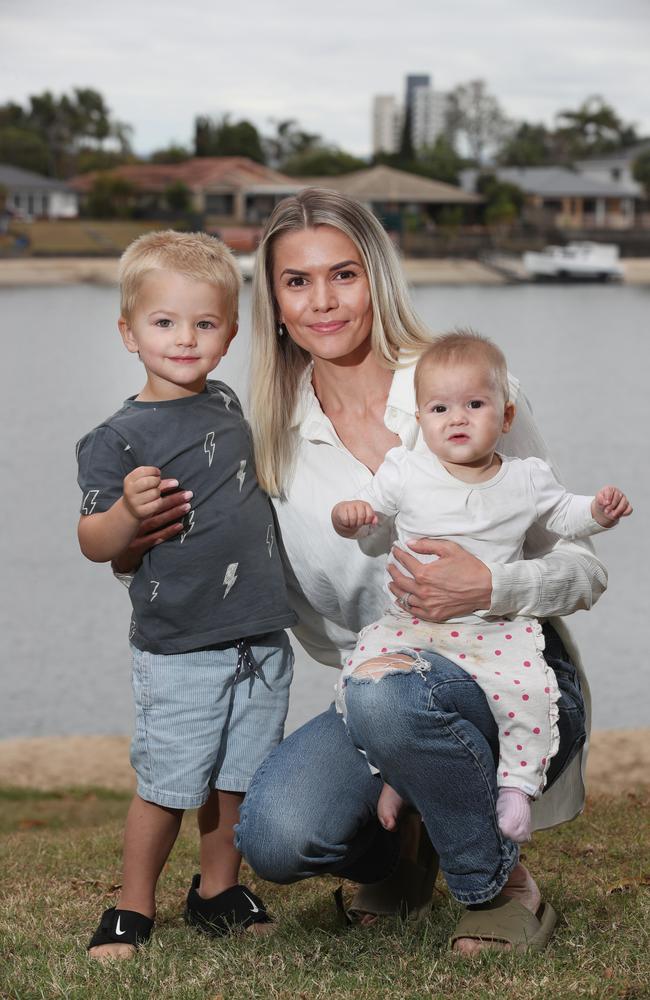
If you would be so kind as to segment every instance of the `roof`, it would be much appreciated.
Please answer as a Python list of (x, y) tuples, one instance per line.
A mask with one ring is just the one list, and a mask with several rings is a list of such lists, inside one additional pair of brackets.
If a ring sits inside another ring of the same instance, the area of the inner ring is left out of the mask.
[(162, 192), (172, 184), (181, 182), (194, 190), (236, 189), (241, 188), (249, 190), (254, 187), (269, 187), (274, 190), (279, 186), (289, 187), (292, 192), (298, 187), (294, 181), (280, 173), (245, 157), (199, 157), (173, 164), (127, 164), (105, 171), (90, 172), (73, 178), (70, 183), (79, 192), (89, 191), (98, 177), (107, 175), (124, 179), (140, 189), (150, 192)]
[[(499, 180), (516, 185), (525, 193), (539, 195), (544, 197), (639, 197), (640, 189), (637, 184), (623, 181), (603, 180), (598, 177), (578, 172), (565, 167), (499, 167), (489, 171), (497, 176)], [(473, 190), (479, 173), (477, 169), (469, 169), (461, 172), (461, 181), (465, 190)]]
[(373, 167), (334, 177), (302, 178), (302, 185), (327, 188), (351, 196), (362, 202), (390, 202), (440, 204), (459, 203), (481, 203), (483, 199), (458, 187), (383, 165)]
[(41, 191), (46, 190), (71, 191), (70, 184), (11, 165), (5, 164), (0, 164), (0, 184), (8, 188), (18, 188)]
[(631, 166), (639, 155), (650, 150), (650, 138), (635, 144), (622, 150), (576, 161), (576, 165), (582, 170), (588, 171), (590, 167), (618, 167)]

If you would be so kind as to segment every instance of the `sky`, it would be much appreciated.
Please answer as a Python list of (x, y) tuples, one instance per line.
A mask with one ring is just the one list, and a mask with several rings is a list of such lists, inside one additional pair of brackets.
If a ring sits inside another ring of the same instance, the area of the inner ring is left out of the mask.
[(641, 134), (650, 135), (650, 0), (437, 0), (285, 0), (275, 3), (264, 0), (147, 0), (0, 0), (0, 102), (24, 103), (29, 95), (49, 89), (58, 95), (80, 85), (101, 91), (114, 117), (133, 126), (133, 147), (141, 155), (175, 142), (190, 146), (196, 114), (250, 119), (263, 133), (273, 132), (272, 120), (295, 118), (304, 129), (361, 156), (369, 154), (371, 143), (370, 113), (373, 94), (394, 94), (402, 98), (406, 73), (431, 73), (435, 89), (446, 90), (472, 79), (483, 78), (509, 118), (552, 123), (557, 109), (577, 106), (590, 94), (602, 94), (625, 121), (635, 122)]

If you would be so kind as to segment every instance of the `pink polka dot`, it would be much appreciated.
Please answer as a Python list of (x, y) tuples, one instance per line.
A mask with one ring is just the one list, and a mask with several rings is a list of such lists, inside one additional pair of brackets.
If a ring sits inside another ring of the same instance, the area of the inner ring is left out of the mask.
[(381, 650), (382, 653), (386, 653), (387, 651), (387, 647), (382, 647)]
[(550, 693), (550, 689), (549, 687), (545, 687), (544, 689), (544, 693)]
[(361, 645), (363, 646), (360, 646), (360, 650), (363, 651), (365, 650), (365, 645)]
[(532, 627), (528, 626), (526, 629), (527, 634), (528, 633), (532, 633), (533, 631)]
[(499, 694), (494, 694), (493, 697), (494, 700), (500, 700), (500, 698)]
[(500, 622), (497, 624), (501, 627), (504, 627), (505, 625), (505, 623), (504, 622)]
[(483, 640), (483, 635), (477, 635), (477, 640)]
[(523, 746), (521, 744), (517, 744), (516, 748), (518, 751), (522, 751), (523, 750)]
[(512, 639), (512, 635), (510, 634), (506, 634), (505, 637), (506, 640), (510, 640)]
[(503, 777), (507, 777), (509, 776), (509, 772), (507, 771), (503, 771), (502, 774)]
[(523, 760), (520, 762), (520, 766), (525, 767), (527, 766), (527, 761)]
[(420, 652), (422, 651), (421, 647), (414, 647), (414, 651), (416, 652)]
[(540, 734), (541, 731), (539, 727), (536, 727), (532, 730), (535, 735)]
[(546, 766), (547, 760), (545, 757), (541, 759), (541, 764)]
[(420, 620), (416, 618), (413, 618), (412, 620), (412, 624), (416, 625), (420, 624)]
[(494, 651), (495, 656), (499, 656), (502, 655), (502, 651), (498, 649)]
[(351, 665), (353, 661), (354, 660), (350, 659), (348, 661), (348, 665)]
[(379, 627), (380, 626), (377, 625), (373, 626), (373, 630), (377, 630)]
[(522, 696), (522, 700), (526, 701), (529, 700), (529, 695), (527, 694), (523, 694)]
[(523, 663), (524, 667), (528, 667), (527, 668), (531, 667), (531, 662), (528, 660), (524, 660)]
[(399, 636), (403, 635), (403, 630), (398, 630), (396, 633), (397, 636)]
[(516, 685), (520, 685), (521, 681), (518, 679), (514, 679), (513, 683)]
[(513, 712), (509, 712), (508, 715), (509, 718), (515, 718), (515, 713)]
[(458, 654), (460, 659), (464, 659), (466, 658), (466, 654), (462, 653), (460, 654)]
[(504, 731), (504, 736), (508, 736), (510, 735), (510, 731)]
[(473, 674), (471, 675), (472, 679), (477, 680), (477, 675), (475, 674)]
[(459, 632), (457, 631), (452, 631), (451, 633), (450, 631), (450, 636), (455, 638), (459, 637)]
[(501, 672), (499, 671), (495, 671), (495, 675), (501, 676)]

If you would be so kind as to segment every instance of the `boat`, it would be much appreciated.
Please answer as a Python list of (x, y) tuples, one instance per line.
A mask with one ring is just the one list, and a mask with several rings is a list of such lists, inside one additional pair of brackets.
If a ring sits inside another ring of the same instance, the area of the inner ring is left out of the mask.
[(563, 246), (548, 245), (542, 252), (528, 252), (523, 255), (523, 263), (528, 274), (536, 280), (581, 281), (596, 281), (619, 280), (623, 278), (623, 269), (619, 261), (619, 247), (613, 244), (604, 244), (587, 241), (575, 241)]
[(253, 253), (248, 254), (244, 253), (235, 254), (235, 258), (241, 273), (244, 280), (251, 280), (253, 275), (255, 264), (255, 254)]

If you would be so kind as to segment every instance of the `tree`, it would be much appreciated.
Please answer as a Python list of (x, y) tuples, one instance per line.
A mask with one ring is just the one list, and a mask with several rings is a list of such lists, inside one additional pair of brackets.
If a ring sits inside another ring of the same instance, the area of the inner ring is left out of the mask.
[(229, 115), (225, 113), (219, 121), (206, 116), (200, 116), (195, 119), (195, 153), (196, 157), (213, 156), (244, 156), (260, 163), (265, 163), (265, 156), (259, 132), (251, 122), (244, 120), (232, 122)]
[(646, 199), (650, 199), (650, 148), (640, 154), (633, 163), (633, 178), (644, 187)]
[(182, 214), (187, 212), (191, 209), (192, 199), (190, 188), (183, 182), (178, 180), (168, 185), (164, 192), (164, 196), (167, 207), (174, 213)]
[(49, 149), (45, 141), (37, 134), (29, 129), (10, 126), (5, 128), (0, 127), (0, 162), (13, 165), (24, 169), (47, 175), (50, 171), (51, 161)]
[(634, 125), (624, 122), (613, 108), (599, 95), (591, 95), (576, 109), (563, 109), (557, 113), (554, 137), (556, 151), (564, 161), (606, 154), (635, 144), (639, 139)]
[(554, 135), (542, 124), (532, 124), (522, 121), (507, 138), (497, 157), (499, 163), (503, 165), (524, 167), (549, 164), (554, 162)]
[(264, 138), (264, 146), (268, 163), (272, 166), (282, 170), (285, 164), (293, 158), (299, 156), (323, 145), (320, 134), (306, 132), (299, 127), (294, 119), (285, 119), (283, 120), (271, 120), (275, 127), (275, 134)]
[(150, 154), (149, 159), (151, 163), (166, 164), (172, 164), (186, 161), (192, 157), (192, 153), (185, 147), (176, 143), (172, 143), (167, 147), (157, 150)]
[(445, 135), (439, 135), (432, 146), (424, 147), (420, 150), (415, 166), (416, 172), (433, 179), (454, 185), (458, 185), (458, 177), (463, 165), (463, 160), (457, 153)]
[(334, 146), (319, 145), (311, 148), (301, 153), (296, 153), (282, 164), (282, 171), (291, 176), (334, 176), (365, 168), (367, 165), (366, 161), (352, 155)]
[(127, 218), (131, 215), (133, 199), (135, 192), (133, 185), (125, 179), (109, 174), (105, 174), (95, 179), (86, 204), (86, 215), (97, 218)]
[(452, 145), (457, 149), (459, 140), (464, 141), (474, 161), (480, 165), (483, 161), (487, 152), (502, 143), (511, 126), (495, 97), (488, 92), (484, 80), (474, 80), (458, 86), (449, 94), (446, 118), (446, 130), (448, 138)]
[(510, 224), (518, 217), (524, 205), (525, 195), (517, 186), (508, 182), (500, 181), (494, 173), (487, 172), (479, 175), (476, 186), (477, 193), (482, 194), (486, 200), (484, 206), (484, 220), (487, 225), (500, 224)]

